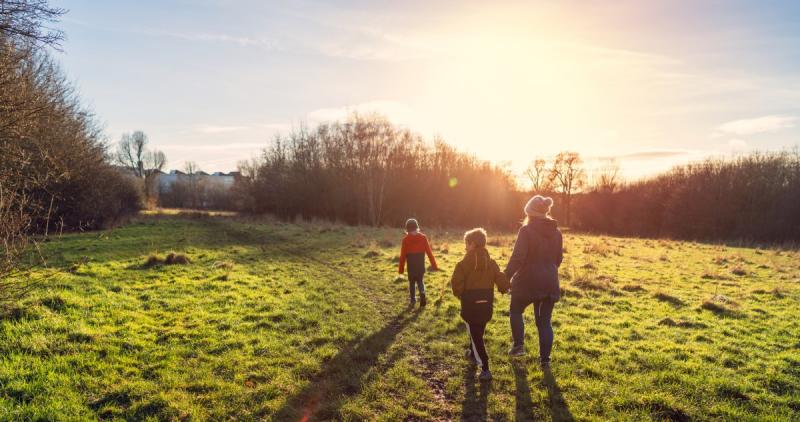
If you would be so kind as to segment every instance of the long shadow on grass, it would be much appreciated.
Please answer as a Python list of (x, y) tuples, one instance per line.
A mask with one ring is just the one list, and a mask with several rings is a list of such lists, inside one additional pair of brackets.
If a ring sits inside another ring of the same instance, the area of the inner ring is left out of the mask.
[(273, 415), (272, 419), (281, 421), (314, 420), (331, 420), (340, 419), (339, 411), (345, 400), (358, 394), (362, 388), (378, 371), (374, 371), (367, 376), (371, 369), (381, 364), (381, 367), (389, 367), (399, 354), (388, 357), (386, 362), (379, 362), (379, 357), (386, 352), (398, 334), (419, 316), (420, 311), (403, 311), (391, 319), (378, 331), (365, 338), (353, 340), (347, 344), (332, 358), (323, 364), (322, 368), (310, 380), (309, 385), (293, 396)]
[[(462, 403), (461, 417), (462, 421), (486, 421), (488, 416), (487, 405), (490, 383), (478, 381), (476, 375), (476, 369), (475, 365), (467, 365), (464, 374), (465, 397)], [(476, 388), (476, 382), (479, 382), (479, 388)]]
[[(532, 401), (530, 388), (528, 380), (528, 369), (524, 362), (513, 361), (512, 368), (514, 373), (516, 389), (516, 403), (515, 420), (520, 421), (542, 420), (543, 416), (534, 414), (534, 405)], [(548, 397), (548, 406), (552, 421), (571, 422), (575, 420), (566, 403), (556, 380), (550, 369), (547, 368), (543, 370), (543, 376), (541, 385), (547, 389)]]
[(558, 384), (549, 367), (548, 368), (543, 369), (543, 376), (542, 383), (547, 388), (551, 417), (553, 421), (575, 421), (574, 417), (571, 413), (565, 400), (564, 399)]
[(514, 374), (516, 391), (515, 399), (515, 420), (522, 421), (534, 420), (533, 407), (533, 403), (531, 397), (531, 392), (527, 377), (528, 373), (527, 367), (524, 363), (517, 361), (512, 361), (512, 369)]

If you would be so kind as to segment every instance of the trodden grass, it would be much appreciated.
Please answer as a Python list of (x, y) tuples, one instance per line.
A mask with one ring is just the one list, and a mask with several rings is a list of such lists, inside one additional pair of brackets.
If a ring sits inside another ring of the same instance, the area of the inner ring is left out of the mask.
[[(448, 292), (438, 300), (453, 267), (464, 251), (459, 232), (429, 231), (442, 271), (426, 279), (431, 304), (424, 310), (406, 308), (407, 283), (395, 275), (400, 230), (355, 228), (326, 224), (290, 224), (225, 217), (147, 216), (112, 231), (65, 236), (46, 245), (50, 263), (48, 283), (0, 319), (0, 420), (147, 420), (458, 420), (690, 420), (796, 420), (800, 402), (800, 253), (776, 249), (752, 249), (694, 243), (566, 235), (566, 259), (561, 271), (564, 296), (553, 314), (556, 337), (552, 374), (544, 374), (535, 363), (538, 351), (531, 310), (526, 314), (528, 358), (509, 360), (508, 297), (499, 295), (487, 339), (495, 381), (482, 386), (461, 354), (467, 344), (457, 302)], [(490, 233), (490, 252), (503, 266), (510, 254), (513, 235)]]

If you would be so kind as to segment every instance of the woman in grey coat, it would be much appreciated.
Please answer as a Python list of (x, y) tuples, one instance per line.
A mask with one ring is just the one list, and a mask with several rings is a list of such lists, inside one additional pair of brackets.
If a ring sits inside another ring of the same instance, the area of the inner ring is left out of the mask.
[(509, 353), (512, 357), (525, 355), (524, 344), (524, 327), (523, 312), (532, 303), (539, 339), (539, 352), (540, 362), (543, 367), (549, 366), (553, 340), (553, 332), (551, 322), (552, 312), (555, 304), (560, 298), (560, 289), (558, 277), (558, 269), (563, 259), (563, 240), (556, 221), (549, 216), (553, 202), (552, 198), (536, 195), (527, 202), (525, 209), (526, 219), (518, 234), (512, 255), (504, 272), (511, 280), (511, 293), (510, 318), (513, 340), (513, 346)]

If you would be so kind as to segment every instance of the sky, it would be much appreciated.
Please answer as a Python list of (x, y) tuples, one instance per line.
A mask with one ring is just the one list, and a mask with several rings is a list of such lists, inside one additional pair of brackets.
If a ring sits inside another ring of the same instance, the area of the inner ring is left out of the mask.
[(504, 164), (519, 175), (531, 160), (569, 150), (580, 152), (590, 173), (614, 158), (627, 179), (644, 177), (684, 162), (750, 152), (791, 149), (800, 143), (800, 2), (735, 0), (474, 2), (466, 1), (295, 1), (169, 0), (115, 1), (53, 0), (52, 4), (69, 10), (58, 25), (68, 36), (56, 57), (102, 125), (111, 145), (124, 133), (141, 130), (148, 134), (151, 146), (167, 153), (169, 168), (181, 169), (186, 161), (194, 161), (205, 171), (233, 171), (238, 161), (255, 157), (280, 133), (285, 134), (301, 126), (345, 118), (350, 112), (377, 112), (431, 140), (435, 136), (481, 158)]

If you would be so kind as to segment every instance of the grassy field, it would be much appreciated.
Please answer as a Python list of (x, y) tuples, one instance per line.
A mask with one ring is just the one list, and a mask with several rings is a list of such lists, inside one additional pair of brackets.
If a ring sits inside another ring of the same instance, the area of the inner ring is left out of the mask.
[[(797, 420), (800, 409), (800, 256), (796, 251), (740, 248), (692, 243), (566, 235), (566, 258), (562, 269), (564, 297), (554, 310), (555, 340), (552, 375), (543, 374), (536, 364), (536, 334), (530, 311), (526, 314), (528, 358), (509, 360), (508, 296), (500, 296), (487, 333), (495, 380), (481, 386), (472, 367), (461, 356), (467, 343), (457, 301), (449, 293), (437, 300), (463, 250), (459, 232), (428, 231), (443, 271), (428, 275), (427, 284), (432, 303), (425, 309), (407, 309), (407, 283), (395, 275), (401, 230), (352, 228), (325, 224), (284, 224), (227, 217), (183, 218), (179, 216), (147, 216), (115, 230), (66, 236), (47, 244), (50, 264), (48, 283), (0, 319), (0, 420), (150, 419), (155, 420), (468, 420)], [(503, 266), (509, 256), (514, 234), (490, 234), (492, 254)]]

